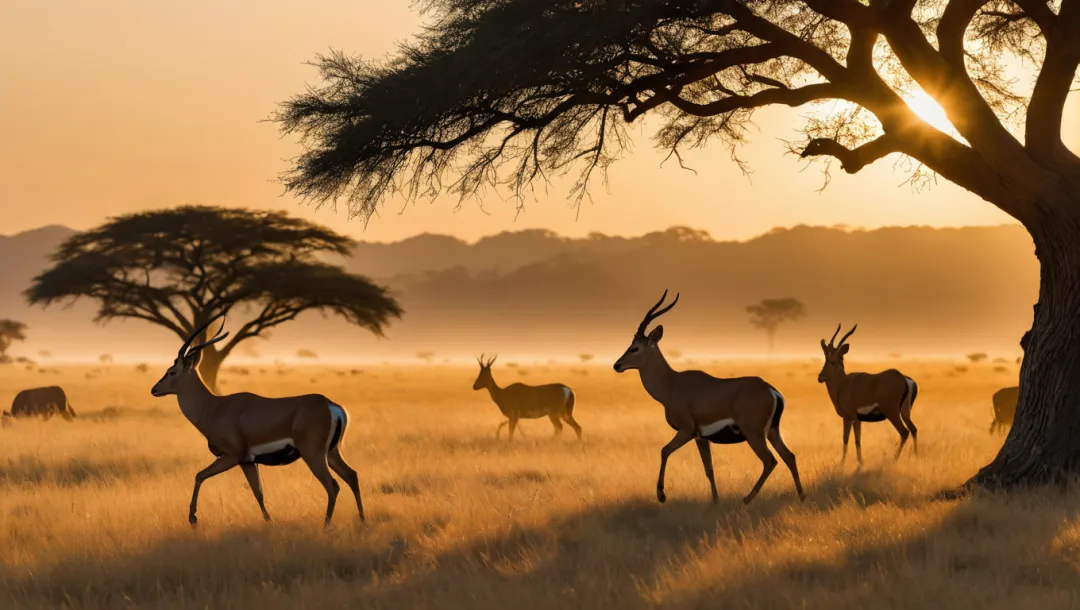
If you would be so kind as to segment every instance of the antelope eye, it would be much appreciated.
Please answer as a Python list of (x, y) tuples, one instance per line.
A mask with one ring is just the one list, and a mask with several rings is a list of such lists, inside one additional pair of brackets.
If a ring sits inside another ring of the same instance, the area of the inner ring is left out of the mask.
[(628, 351), (631, 353), (636, 353), (636, 352), (640, 351), (640, 348), (636, 346), (634, 346)]

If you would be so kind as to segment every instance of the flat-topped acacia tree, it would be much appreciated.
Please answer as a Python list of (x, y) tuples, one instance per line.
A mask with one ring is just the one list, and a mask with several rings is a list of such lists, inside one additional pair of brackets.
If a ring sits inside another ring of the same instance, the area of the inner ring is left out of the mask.
[[(338, 53), (319, 58), (323, 82), (283, 104), (276, 118), (284, 132), (298, 135), (306, 149), (283, 178), (289, 191), (317, 204), (346, 197), (353, 212), (368, 218), (387, 196), (402, 193), (411, 197), (447, 191), (464, 196), (495, 183), (521, 192), (537, 179), (573, 169), (582, 172), (571, 193), (581, 196), (593, 175), (619, 157), (628, 138), (628, 125), (650, 113), (661, 121), (656, 144), (672, 151), (716, 141), (732, 146), (743, 141), (754, 109), (769, 105), (799, 106), (830, 101), (804, 123), (793, 152), (827, 162), (834, 159), (849, 174), (892, 154), (914, 159), (915, 179), (938, 175), (964, 187), (1017, 219), (1031, 233), (1041, 265), (1040, 295), (1031, 330), (1022, 343), (1025, 352), (1016, 422), (998, 456), (970, 481), (978, 486), (1041, 483), (1080, 469), (1080, 334), (1074, 331), (1080, 291), (1080, 159), (1062, 143), (1062, 116), (1080, 57), (1080, 0), (433, 0), (426, 1), (428, 27), (388, 61), (363, 61)], [(905, 100), (919, 87), (941, 105), (956, 131), (948, 134), (920, 119)], [(1005, 75), (1010, 58), (1021, 58), (1036, 77), (1032, 90), (1022, 90)]]
[(332, 313), (379, 336), (393, 318), (401, 317), (402, 309), (385, 288), (318, 258), (326, 255), (347, 256), (354, 241), (329, 229), (277, 212), (204, 206), (185, 206), (116, 217), (97, 228), (69, 237), (52, 257), (52, 266), (36, 277), (25, 295), (32, 304), (46, 305), (85, 298), (98, 302), (97, 321), (134, 317), (170, 330), (182, 341), (220, 311), (230, 309), (231, 339), (220, 344), (203, 349), (199, 370), (208, 386), (215, 390), (221, 362), (241, 343), (291, 321), (306, 310)]

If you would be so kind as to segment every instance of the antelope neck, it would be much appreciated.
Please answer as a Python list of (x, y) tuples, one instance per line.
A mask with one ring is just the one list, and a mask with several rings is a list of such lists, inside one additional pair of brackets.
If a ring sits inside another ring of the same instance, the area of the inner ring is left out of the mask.
[(219, 397), (208, 388), (197, 371), (194, 376), (185, 379), (177, 393), (177, 399), (181, 412), (196, 428), (202, 430), (199, 424), (206, 420), (206, 416), (211, 413)]
[(502, 396), (502, 389), (496, 383), (492, 375), (485, 386), (488, 391), (493, 401), (500, 408), (500, 412), (504, 410), (500, 400)]
[(838, 373), (827, 376), (825, 382), (826, 388), (835, 405), (843, 385), (847, 382), (848, 375), (842, 367)]
[(660, 351), (658, 349), (654, 357), (650, 357), (646, 365), (637, 369), (642, 383), (648, 394), (656, 401), (664, 404), (670, 393), (671, 382), (675, 372), (670, 366)]

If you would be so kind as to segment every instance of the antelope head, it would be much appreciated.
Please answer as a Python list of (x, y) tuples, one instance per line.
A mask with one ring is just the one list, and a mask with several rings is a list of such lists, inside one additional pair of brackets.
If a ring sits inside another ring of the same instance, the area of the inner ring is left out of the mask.
[[(193, 376), (198, 376), (197, 368), (201, 360), (202, 350), (208, 346), (221, 341), (228, 337), (229, 333), (223, 332), (226, 310), (214, 316), (189, 336), (179, 350), (178, 355), (174, 362), (167, 370), (163, 376), (151, 389), (152, 396), (159, 397), (177, 394), (184, 381)], [(220, 318), (223, 320), (221, 326), (213, 338), (196, 345), (191, 344), (198, 337), (215, 321)]]
[(665, 307), (660, 309), (669, 291), (665, 290), (660, 300), (649, 310), (640, 324), (628, 348), (614, 364), (614, 370), (618, 373), (633, 369), (640, 369), (646, 366), (650, 360), (660, 354), (658, 344), (663, 335), (663, 326), (659, 325), (646, 335), (647, 326), (654, 320), (673, 308), (679, 297), (678, 293), (673, 301)]
[(845, 372), (843, 358), (846, 353), (848, 353), (850, 346), (846, 344), (846, 340), (856, 331), (857, 324), (842, 337), (838, 345), (834, 345), (833, 343), (842, 326), (838, 323), (838, 327), (828, 344), (822, 338), (821, 345), (825, 358), (825, 362), (821, 371), (818, 376), (818, 383), (824, 383), (831, 377), (843, 376)]
[(480, 390), (494, 384), (491, 368), (497, 357), (497, 355), (485, 361), (483, 353), (478, 359), (480, 367), (480, 371), (473, 385), (473, 390)]

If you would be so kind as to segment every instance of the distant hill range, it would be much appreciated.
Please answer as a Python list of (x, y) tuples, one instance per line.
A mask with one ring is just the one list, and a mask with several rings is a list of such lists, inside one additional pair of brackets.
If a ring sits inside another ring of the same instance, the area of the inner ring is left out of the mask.
[[(801, 226), (776, 230), (744, 242), (716, 242), (704, 232), (677, 227), (631, 239), (594, 234), (584, 239), (565, 238), (546, 231), (507, 232), (469, 243), (448, 236), (424, 234), (395, 243), (360, 243), (345, 266), (394, 288), (407, 313), (383, 341), (314, 314), (276, 332), (270, 342), (254, 344), (265, 356), (286, 357), (303, 346), (328, 359), (409, 358), (419, 351), (434, 350), (436, 359), (497, 352), (521, 357), (594, 353), (598, 359), (617, 357), (645, 311), (667, 287), (682, 294), (679, 306), (664, 318), (666, 347), (687, 353), (766, 354), (766, 337), (748, 324), (744, 306), (765, 298), (794, 297), (806, 303), (808, 317), (780, 329), (775, 350), (781, 354), (818, 355), (818, 340), (829, 335), (839, 322), (860, 324), (852, 345), (863, 355), (960, 353), (983, 351), (1015, 358), (1020, 336), (1029, 326), (1038, 286), (1038, 269), (1031, 240), (1020, 226), (951, 228), (897, 227), (869, 230)], [(88, 303), (45, 310), (27, 308), (20, 293), (47, 263), (47, 257), (73, 230), (51, 226), (0, 239), (0, 315), (28, 322), (30, 340), (16, 349), (31, 358), (44, 349), (59, 357), (104, 354), (169, 357), (176, 343), (169, 334), (136, 321), (116, 322), (104, 327), (91, 324), (94, 308)]]

